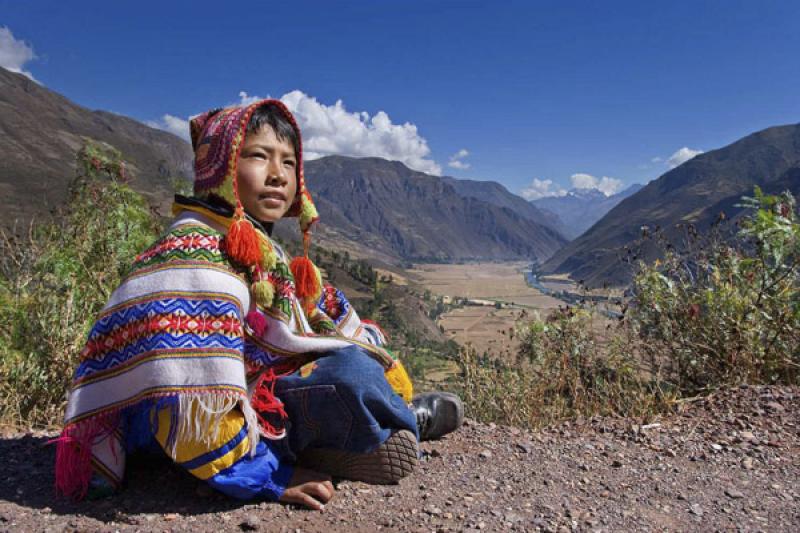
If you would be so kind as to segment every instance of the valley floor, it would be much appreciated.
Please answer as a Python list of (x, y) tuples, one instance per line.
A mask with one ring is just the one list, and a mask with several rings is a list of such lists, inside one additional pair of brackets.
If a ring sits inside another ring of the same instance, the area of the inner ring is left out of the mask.
[[(516, 345), (508, 335), (520, 317), (535, 311), (540, 312), (543, 316), (563, 303), (557, 299), (546, 295), (526, 284), (523, 271), (528, 265), (524, 262), (503, 263), (431, 264), (420, 264), (407, 271), (407, 276), (437, 296), (470, 300), (470, 304), (445, 312), (437, 321), (447, 336), (463, 346), (470, 344), (480, 354), (485, 353), (498, 357), (515, 350)], [(495, 303), (501, 304), (496, 309)]]
[(673, 531), (791, 531), (800, 520), (800, 389), (787, 387), (742, 387), (684, 404), (676, 414), (646, 423), (623, 419), (597, 418), (535, 432), (470, 422), (460, 431), (438, 442), (424, 443), (420, 468), (398, 486), (373, 486), (343, 481), (323, 514), (270, 503), (240, 504), (218, 495), (168, 463), (130, 465), (127, 488), (121, 494), (103, 500), (78, 503), (55, 499), (52, 491), (54, 449), (46, 444), (53, 434), (9, 434), (0, 438), (0, 454), (5, 460), (0, 482), (0, 531), (214, 531), (245, 530), (280, 531)]

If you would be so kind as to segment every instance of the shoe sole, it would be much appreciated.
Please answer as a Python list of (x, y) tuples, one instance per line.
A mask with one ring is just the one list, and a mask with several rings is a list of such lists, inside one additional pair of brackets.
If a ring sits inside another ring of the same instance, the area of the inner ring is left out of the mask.
[(333, 477), (382, 485), (396, 484), (403, 478), (408, 476), (418, 464), (418, 447), (415, 435), (407, 430), (401, 430), (394, 433), (373, 452), (362, 454), (332, 449), (312, 449), (304, 451), (297, 462), (300, 466), (328, 474)]

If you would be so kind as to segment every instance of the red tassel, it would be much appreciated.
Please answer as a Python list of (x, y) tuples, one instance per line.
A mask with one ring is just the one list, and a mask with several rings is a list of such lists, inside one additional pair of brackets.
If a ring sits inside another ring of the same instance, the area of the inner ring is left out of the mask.
[[(271, 368), (261, 374), (255, 386), (251, 400), (251, 404), (257, 415), (260, 428), (265, 435), (270, 436), (275, 436), (280, 435), (283, 431), (284, 422), (288, 417), (283, 404), (274, 394), (274, 390), (276, 379), (275, 371)], [(270, 422), (275, 419), (279, 420), (280, 429)]]
[(242, 265), (247, 266), (252, 266), (256, 265), (261, 256), (258, 236), (252, 223), (237, 213), (236, 218), (229, 229), (227, 234), (224, 239), (226, 252), (233, 260)]
[(246, 317), (246, 321), (257, 337), (262, 338), (267, 329), (268, 324), (266, 319), (263, 314), (255, 310), (253, 310), (248, 313)]

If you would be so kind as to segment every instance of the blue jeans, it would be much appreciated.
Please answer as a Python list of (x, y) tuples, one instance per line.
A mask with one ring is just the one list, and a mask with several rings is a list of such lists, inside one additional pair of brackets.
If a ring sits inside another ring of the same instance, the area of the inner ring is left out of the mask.
[(355, 346), (331, 352), (291, 374), (277, 379), (274, 393), (283, 403), (288, 416), (287, 427), (289, 437), (273, 443), (275, 451), (285, 460), (292, 461), (306, 448), (332, 448), (358, 453), (366, 453), (374, 450), (396, 431), (406, 429), (418, 435), (415, 415), (385, 380), (383, 367), (359, 347)]

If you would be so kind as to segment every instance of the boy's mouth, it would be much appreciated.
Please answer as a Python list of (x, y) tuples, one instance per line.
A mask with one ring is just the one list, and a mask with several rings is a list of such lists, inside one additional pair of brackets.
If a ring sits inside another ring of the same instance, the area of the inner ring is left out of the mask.
[(270, 191), (268, 192), (264, 192), (258, 195), (259, 200), (279, 200), (285, 202), (287, 198), (285, 194), (279, 191)]

